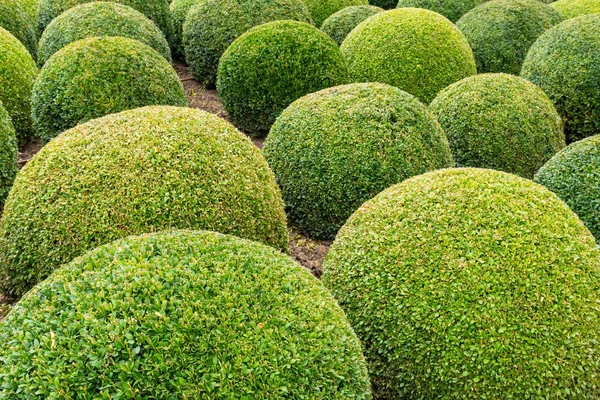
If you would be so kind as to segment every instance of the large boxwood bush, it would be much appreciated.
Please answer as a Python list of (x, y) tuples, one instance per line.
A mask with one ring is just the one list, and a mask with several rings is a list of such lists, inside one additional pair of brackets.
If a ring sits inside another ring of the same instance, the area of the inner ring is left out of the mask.
[(368, 18), (376, 14), (385, 11), (379, 7), (368, 5), (362, 5), (360, 6), (353, 6), (347, 7), (329, 16), (323, 23), (320, 29), (327, 34), (340, 46), (348, 34), (359, 24)]
[(35, 57), (37, 50), (37, 37), (34, 25), (26, 11), (22, 8), (19, 0), (0, 0), (0, 26), (12, 33), (27, 49), (32, 56)]
[(436, 12), (444, 16), (454, 23), (467, 12), (473, 8), (481, 4), (487, 0), (409, 0), (400, 0), (396, 3), (398, 8), (411, 7), (428, 9)]
[(17, 170), (17, 159), (18, 151), (15, 130), (8, 113), (0, 100), (0, 205), (4, 205), (5, 200), (12, 186)]
[(309, 11), (316, 26), (321, 26), (326, 19), (333, 14), (338, 11), (350, 6), (363, 5), (369, 5), (369, 0), (303, 0)]
[(324, 282), (334, 293), (363, 344), (371, 375), (375, 397), (379, 399), (459, 399), (596, 398), (600, 382), (600, 295), (599, 253), (593, 237), (576, 215), (550, 191), (528, 180), (493, 170), (456, 169), (437, 171), (409, 179), (383, 192), (360, 208), (340, 231), (324, 263)]
[(550, 4), (550, 6), (560, 13), (563, 18), (567, 19), (589, 14), (600, 13), (600, 3), (596, 0), (559, 0), (555, 2)]

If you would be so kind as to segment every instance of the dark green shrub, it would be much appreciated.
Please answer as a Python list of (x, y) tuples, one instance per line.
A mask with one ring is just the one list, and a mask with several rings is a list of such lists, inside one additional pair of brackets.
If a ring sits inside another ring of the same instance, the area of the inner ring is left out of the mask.
[(52, 55), (67, 45), (78, 40), (91, 37), (112, 36), (120, 36), (135, 39), (153, 48), (171, 62), (171, 55), (169, 46), (162, 33), (155, 24), (139, 12), (130, 7), (111, 2), (94, 2), (83, 4), (72, 8), (62, 14), (51, 22), (43, 33), (39, 43), (38, 65), (43, 66)]
[(259, 241), (281, 249), (287, 249), (287, 231), (281, 195), (271, 171), (259, 150), (243, 135), (224, 120), (202, 111), (185, 108), (156, 106), (127, 111), (94, 120), (69, 130), (50, 142), (20, 171), (7, 201), (0, 227), (0, 276), (6, 292), (20, 295), (61, 265), (91, 249), (121, 237), (172, 228), (213, 230)]
[(436, 12), (444, 16), (453, 22), (455, 22), (463, 16), (468, 11), (486, 1), (487, 0), (406, 0), (399, 0), (397, 4), (397, 8), (411, 7), (428, 9)]
[(537, 0), (492, 0), (477, 7), (466, 14), (457, 22), (457, 26), (464, 34), (472, 47), (479, 72), (503, 72), (518, 75), (524, 60), (530, 47), (542, 33), (562, 21), (562, 17), (553, 9)]
[(523, 64), (521, 75), (541, 88), (550, 97), (563, 120), (568, 143), (597, 134), (600, 130), (600, 14), (594, 14), (567, 20), (546, 32), (533, 44)]
[(563, 18), (567, 19), (589, 14), (600, 13), (600, 3), (596, 0), (560, 0), (550, 4), (550, 6), (556, 10)]
[(313, 26), (295, 21), (276, 21), (253, 28), (234, 41), (224, 54), (219, 64), (217, 86), (225, 107), (235, 124), (252, 136), (265, 135), (281, 112), (295, 100), (309, 93), (348, 82), (348, 73), (342, 54), (333, 40)]
[(350, 6), (363, 5), (367, 5), (369, 4), (368, 0), (303, 0), (309, 11), (316, 26), (321, 26), (326, 19), (333, 14), (338, 11)]
[(38, 286), (15, 306), (0, 328), (0, 383), (4, 397), (186, 399), (280, 398), (301, 399), (370, 399), (370, 383), (360, 343), (334, 298), (312, 275), (287, 256), (261, 244), (211, 232), (176, 231), (128, 238), (99, 248), (74, 260)]
[(296, 101), (279, 116), (265, 142), (263, 152), (276, 177), (281, 189), (289, 218), (300, 228), (314, 237), (326, 239), (333, 238), (341, 226), (360, 205), (384, 189), (409, 177), (440, 168), (454, 166), (448, 142), (442, 130), (425, 106), (412, 96), (394, 87), (377, 83), (359, 83), (331, 88), (308, 95)]
[(381, 8), (364, 4), (363, 6), (355, 6), (347, 7), (333, 14), (324, 21), (320, 29), (327, 34), (339, 45), (343, 42), (347, 35), (359, 24), (371, 16), (384, 11)]
[(17, 157), (18, 153), (17, 142), (14, 127), (8, 113), (0, 101), (0, 205), (3, 205), (13, 183), (17, 170)]
[(0, 26), (12, 33), (27, 49), (32, 56), (35, 57), (37, 50), (37, 37), (34, 26), (27, 13), (21, 6), (18, 0), (0, 0)]
[(234, 40), (252, 27), (276, 20), (294, 20), (311, 23), (310, 14), (301, 0), (202, 0), (189, 11), (183, 27), (183, 39), (185, 50), (185, 57), (192, 73), (197, 79), (207, 86), (214, 87), (217, 79), (217, 68), (221, 57)]
[(397, 0), (369, 0), (369, 4), (385, 9), (391, 9), (395, 8), (397, 4)]
[(376, 399), (549, 399), (596, 398), (600, 380), (600, 363), (599, 254), (593, 237), (573, 212), (551, 192), (529, 180), (493, 170), (451, 169), (433, 172), (410, 179), (390, 188), (362, 206), (341, 229), (325, 261), (324, 283), (332, 290), (364, 345)]
[(34, 86), (32, 98), (32, 112), (36, 129), (45, 143), (62, 132), (88, 120), (110, 114), (147, 105), (187, 105), (185, 93), (177, 75), (169, 63), (155, 50), (136, 40), (120, 37), (94, 37), (80, 40), (68, 45), (53, 55), (42, 68)]
[(509, 74), (482, 74), (467, 78), (452, 85), (440, 92), (430, 105), (430, 109), (441, 125), (448, 138), (457, 166), (488, 168), (507, 172), (531, 179), (540, 167), (561, 149), (565, 147), (565, 139), (561, 119), (550, 100), (543, 91), (524, 79)]
[(183, 26), (188, 13), (195, 5), (204, 0), (173, 0), (170, 4), (170, 8), (173, 22), (174, 42), (173, 52), (179, 55), (184, 55), (183, 40)]
[(460, 31), (449, 21), (437, 13), (425, 9), (400, 8), (375, 15), (362, 23), (348, 35), (340, 48), (348, 63), (351, 79), (357, 82), (379, 82), (398, 87), (414, 95), (427, 104), (434, 98), (438, 91), (457, 81), (476, 73), (475, 61), (467, 41)]

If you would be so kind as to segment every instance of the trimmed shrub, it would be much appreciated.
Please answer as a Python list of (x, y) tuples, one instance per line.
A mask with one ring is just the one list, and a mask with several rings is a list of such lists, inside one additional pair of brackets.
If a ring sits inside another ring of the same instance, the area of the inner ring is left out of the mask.
[(457, 26), (464, 34), (472, 47), (479, 72), (503, 72), (518, 75), (524, 60), (530, 47), (542, 33), (562, 21), (562, 17), (553, 9), (537, 0), (492, 0), (477, 7), (466, 14), (457, 22)]
[(600, 13), (600, 3), (596, 0), (560, 0), (550, 4), (550, 6), (556, 10), (563, 18), (567, 19), (574, 18), (580, 16), (589, 14)]
[(18, 154), (17, 141), (15, 131), (9, 115), (0, 101), (0, 205), (3, 205), (13, 183), (17, 170), (17, 158)]
[(442, 0), (399, 0), (397, 4), (398, 9), (408, 7), (429, 9), (442, 15), (449, 19), (450, 21), (455, 22), (463, 16), (468, 11), (481, 4), (487, 0), (452, 0), (448, 1)]
[(405, 181), (386, 190), (362, 206), (341, 229), (324, 263), (324, 283), (332, 290), (364, 345), (376, 399), (419, 398), (460, 399), (505, 398), (595, 398), (599, 383), (600, 297), (599, 253), (593, 237), (573, 212), (551, 192), (529, 180), (493, 170), (452, 169), (432, 172)]
[(475, 61), (467, 41), (460, 31), (448, 20), (437, 13), (424, 9), (400, 8), (375, 15), (360, 24), (347, 37), (340, 48), (348, 63), (351, 79), (356, 82), (379, 82), (398, 87), (417, 97), (427, 105), (440, 90), (457, 81), (476, 73)]
[(369, 0), (369, 4), (385, 9), (391, 9), (395, 8), (397, 4), (397, 0)]
[(174, 42), (173, 52), (179, 55), (184, 55), (183, 38), (183, 26), (188, 13), (195, 5), (204, 0), (173, 0), (170, 4), (170, 8), (173, 22)]
[(33, 26), (35, 32), (35, 30), (37, 26), (37, 20), (39, 0), (20, 0), (20, 4), (22, 8), (27, 14), (29, 18), (29, 19)]
[(91, 37), (114, 36), (119, 36), (137, 40), (153, 48), (171, 63), (171, 55), (168, 43), (159, 28), (142, 14), (130, 7), (111, 2), (93, 2), (83, 4), (72, 8), (62, 14), (51, 22), (43, 33), (39, 43), (38, 65), (43, 66), (48, 59), (56, 52), (72, 42)]
[(543, 91), (524, 79), (506, 74), (479, 74), (458, 82), (440, 92), (430, 105), (430, 109), (441, 125), (448, 138), (457, 166), (488, 168), (507, 172), (531, 179), (540, 167), (566, 145), (561, 119), (550, 100)]
[(360, 343), (334, 298), (311, 274), (287, 256), (261, 244), (210, 232), (178, 231), (127, 238), (101, 247), (73, 261), (37, 287), (15, 306), (0, 328), (0, 380), (4, 396), (88, 398), (215, 398), (370, 399), (370, 383)]
[(368, 0), (303, 0), (309, 11), (316, 26), (321, 26), (327, 18), (338, 11), (350, 6), (365, 5), (369, 4)]
[(0, 27), (4, 28), (13, 34), (27, 49), (32, 56), (35, 57), (37, 50), (37, 38), (34, 26), (29, 18), (29, 16), (26, 11), (22, 8), (18, 0), (0, 0)]
[(224, 120), (202, 111), (184, 108), (154, 106), (124, 112), (91, 121), (67, 131), (49, 143), (19, 173), (6, 204), (0, 227), (0, 273), (6, 292), (20, 295), (50, 274), (54, 269), (93, 248), (121, 237), (173, 228), (190, 229), (205, 229), (228, 233), (269, 244), (279, 249), (287, 249), (287, 231), (281, 195), (271, 171), (259, 150), (244, 136)]
[(532, 46), (523, 64), (521, 75), (538, 86), (549, 96), (563, 120), (568, 143), (597, 134), (600, 130), (600, 92), (598, 84), (600, 80), (600, 14), (594, 14), (568, 20), (554, 27), (542, 35)]
[(33, 90), (32, 101), (32, 111), (36, 130), (45, 143), (62, 132), (88, 120), (109, 114), (148, 105), (187, 105), (185, 93), (177, 75), (170, 64), (156, 51), (136, 40), (120, 37), (94, 37), (80, 40), (68, 45), (53, 55), (42, 68)]
[(384, 10), (375, 6), (366, 5), (362, 6), (355, 6), (347, 7), (333, 14), (325, 20), (320, 29), (327, 34), (339, 45), (341, 45), (345, 38), (357, 25), (371, 16), (384, 11)]
[(217, 68), (221, 57), (234, 40), (254, 26), (277, 20), (295, 20), (303, 22), (312, 23), (310, 14), (301, 0), (203, 0), (190, 10), (183, 27), (183, 38), (185, 50), (185, 57), (192, 73), (200, 82), (209, 87), (215, 87), (217, 76)]
[(33, 130), (31, 114), (31, 94), (35, 79), (38, 72), (35, 62), (23, 44), (8, 31), (0, 27), (0, 99), (10, 116), (15, 129), (17, 140), (20, 145), (25, 144), (29, 139), (33, 137)]
[(276, 177), (281, 188), (289, 219), (314, 238), (331, 239), (352, 213), (364, 202), (388, 187), (409, 177), (440, 168), (453, 166), (452, 155), (443, 131), (424, 105), (411, 95), (394, 87), (377, 83), (360, 83), (331, 88), (308, 95), (296, 101), (279, 116), (265, 142), (263, 152)]
[(348, 82), (348, 72), (340, 50), (333, 40), (316, 28), (308, 24), (294, 21), (276, 21), (253, 28), (235, 40), (223, 55), (219, 64), (217, 86), (225, 107), (235, 124), (252, 136), (264, 136), (281, 112), (295, 100), (309, 93)]

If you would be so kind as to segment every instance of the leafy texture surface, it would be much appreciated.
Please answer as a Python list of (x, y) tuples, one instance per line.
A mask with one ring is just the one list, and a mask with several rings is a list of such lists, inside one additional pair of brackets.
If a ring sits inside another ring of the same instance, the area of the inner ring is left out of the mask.
[(37, 35), (32, 21), (26, 11), (21, 5), (19, 0), (0, 0), (0, 26), (12, 33), (27, 49), (32, 56), (35, 57), (37, 50)]
[(359, 24), (368, 18), (378, 13), (383, 12), (383, 9), (375, 6), (365, 5), (360, 6), (353, 6), (347, 7), (333, 14), (324, 21), (320, 29), (327, 34), (340, 46), (348, 34)]
[(303, 0), (309, 11), (316, 26), (321, 26), (326, 19), (333, 14), (338, 11), (350, 6), (363, 5), (367, 5), (369, 4), (368, 0)]
[(0, 205), (3, 205), (13, 183), (17, 170), (17, 153), (18, 155), (17, 142), (14, 127), (11, 121), (9, 114), (0, 101)]
[(409, 7), (429, 9), (442, 15), (449, 19), (450, 21), (455, 22), (468, 11), (487, 0), (399, 0), (397, 4), (397, 8)]
[(173, 22), (174, 42), (174, 46), (173, 51), (179, 55), (184, 55), (183, 42), (183, 25), (190, 10), (197, 4), (205, 0), (173, 0), (170, 4), (170, 8)]
[(560, 0), (550, 4), (555, 10), (559, 12), (563, 18), (567, 19), (589, 14), (600, 13), (600, 3), (596, 0)]

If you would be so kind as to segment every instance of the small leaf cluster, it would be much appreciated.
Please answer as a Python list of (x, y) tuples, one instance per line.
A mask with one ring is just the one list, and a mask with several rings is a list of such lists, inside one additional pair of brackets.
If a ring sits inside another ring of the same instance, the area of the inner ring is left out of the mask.
[(13, 34), (27, 49), (35, 59), (37, 50), (37, 35), (32, 21), (27, 13), (20, 3), (20, 0), (0, 0), (0, 26)]
[(17, 161), (18, 151), (15, 130), (8, 113), (0, 100), (0, 205), (4, 205), (7, 196), (12, 186), (17, 170)]
[(368, 5), (362, 5), (360, 6), (353, 6), (347, 7), (329, 16), (323, 23), (320, 29), (327, 34), (340, 46), (348, 34), (359, 24), (368, 18), (376, 14), (385, 11), (379, 7)]
[(600, 13), (600, 2), (593, 0), (559, 0), (549, 5), (556, 10), (563, 18), (568, 19), (573, 18), (584, 15), (591, 14)]
[(321, 26), (326, 19), (333, 14), (349, 6), (364, 5), (369, 5), (369, 0), (329, 0), (325, 1), (321, 0), (303, 0), (309, 11), (316, 26)]
[(486, 1), (487, 0), (453, 0), (449, 1), (441, 0), (399, 0), (397, 4), (397, 8), (409, 7), (429, 9), (442, 15), (449, 19), (450, 21), (455, 22), (461, 18), (465, 13)]

